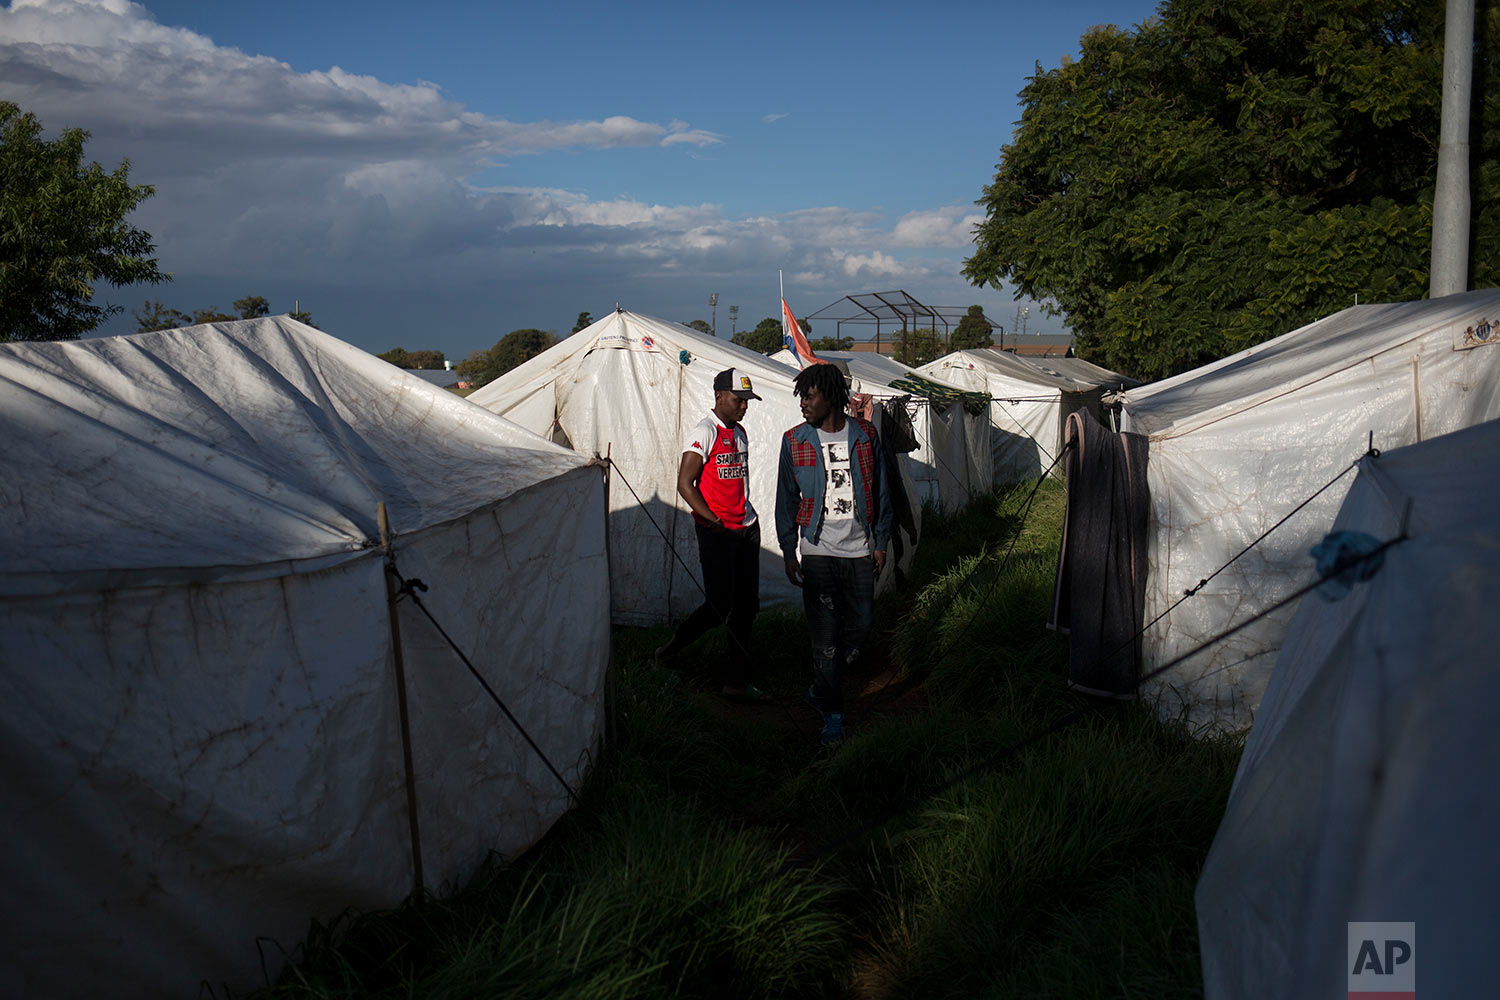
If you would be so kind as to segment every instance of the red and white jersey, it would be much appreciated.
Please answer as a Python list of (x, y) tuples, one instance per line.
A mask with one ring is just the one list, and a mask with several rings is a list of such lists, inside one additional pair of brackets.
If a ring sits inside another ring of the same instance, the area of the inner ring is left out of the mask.
[(682, 450), (698, 454), (705, 460), (699, 482), (699, 488), (708, 506), (728, 527), (736, 529), (752, 525), (757, 519), (749, 497), (748, 462), (748, 438), (741, 423), (730, 429), (712, 411), (692, 428)]

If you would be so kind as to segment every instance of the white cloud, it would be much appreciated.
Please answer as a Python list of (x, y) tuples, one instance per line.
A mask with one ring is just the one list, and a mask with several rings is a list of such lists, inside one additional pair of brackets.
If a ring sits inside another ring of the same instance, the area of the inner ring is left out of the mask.
[(785, 113), (771, 113), (763, 116), (762, 121), (766, 124), (771, 124), (789, 116)]
[[(518, 301), (544, 282), (579, 289), (632, 287), (653, 281), (680, 286), (740, 282), (772, 289), (778, 267), (806, 294), (954, 279), (954, 261), (903, 252), (964, 246), (976, 217), (955, 206), (907, 214), (893, 226), (879, 213), (828, 205), (775, 214), (729, 217), (718, 204), (669, 204), (546, 186), (485, 186), (471, 180), (504, 159), (565, 149), (690, 148), (687, 153), (721, 143), (722, 136), (677, 119), (657, 124), (618, 114), (591, 121), (514, 121), (469, 110), (433, 83), (397, 84), (339, 69), (300, 73), (279, 60), (226, 47), (191, 31), (159, 25), (144, 8), (124, 0), (17, 0), (0, 11), (0, 71), (6, 98), (37, 114), (49, 129), (73, 124), (92, 131), (88, 155), (108, 164), (130, 156), (133, 180), (158, 186), (131, 218), (155, 237), (162, 267), (190, 280), (248, 282), (241, 295), (269, 281), (420, 290), (426, 295), (491, 294), (504, 284)], [(183, 308), (203, 305), (180, 282), (167, 293)]]
[(99, 122), (92, 130), (99, 140), (124, 133), (140, 141), (191, 143), (198, 161), (218, 153), (294, 155), (413, 155), (420, 151), (431, 158), (458, 157), (475, 163), (493, 157), (571, 147), (616, 148), (718, 143), (721, 137), (679, 121), (664, 125), (617, 114), (594, 122), (518, 122), (474, 112), (451, 100), (434, 83), (393, 84), (333, 67), (326, 71), (298, 72), (279, 60), (221, 46), (189, 30), (159, 25), (145, 8), (120, 0), (18, 0), (0, 13), (0, 78), (6, 79), (9, 98), (49, 119)]
[(911, 212), (901, 218), (892, 232), (891, 245), (898, 247), (955, 248), (972, 246), (974, 227), (984, 221), (984, 216), (961, 206), (947, 206), (935, 210)]
[(920, 268), (909, 265), (877, 250), (867, 253), (854, 253), (835, 251), (834, 256), (846, 277), (852, 279), (899, 279), (915, 276), (921, 272)]
[(722, 137), (715, 133), (699, 129), (690, 129), (682, 131), (669, 133), (661, 141), (662, 147), (685, 143), (701, 146), (716, 144), (722, 141)]
[(701, 147), (720, 143), (723, 137), (716, 133), (701, 129), (692, 128), (689, 123), (679, 120), (672, 120), (667, 127), (667, 133), (660, 143), (663, 147), (687, 143)]

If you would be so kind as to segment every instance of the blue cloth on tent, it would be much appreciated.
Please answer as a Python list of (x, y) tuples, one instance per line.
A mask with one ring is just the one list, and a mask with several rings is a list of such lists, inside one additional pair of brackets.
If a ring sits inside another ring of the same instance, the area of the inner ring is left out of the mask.
[(1370, 579), (1383, 565), (1383, 553), (1367, 558), (1380, 547), (1381, 541), (1364, 532), (1354, 531), (1338, 531), (1329, 534), (1309, 552), (1316, 561), (1316, 568), (1323, 581), (1316, 590), (1326, 601), (1337, 602), (1348, 595), (1355, 583)]

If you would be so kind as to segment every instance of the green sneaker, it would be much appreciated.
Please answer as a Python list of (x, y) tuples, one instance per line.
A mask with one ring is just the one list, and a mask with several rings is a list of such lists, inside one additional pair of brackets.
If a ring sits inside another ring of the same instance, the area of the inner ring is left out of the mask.
[(726, 700), (743, 703), (760, 704), (770, 703), (774, 701), (773, 696), (753, 685), (748, 683), (741, 689), (735, 689), (727, 686), (722, 689), (722, 695)]

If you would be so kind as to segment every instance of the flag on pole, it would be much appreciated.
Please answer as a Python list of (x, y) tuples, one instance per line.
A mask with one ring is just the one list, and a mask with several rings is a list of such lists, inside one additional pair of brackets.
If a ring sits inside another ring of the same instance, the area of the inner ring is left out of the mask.
[(783, 344), (796, 357), (799, 368), (804, 368), (811, 364), (827, 363), (814, 355), (797, 320), (783, 297), (782, 302)]

